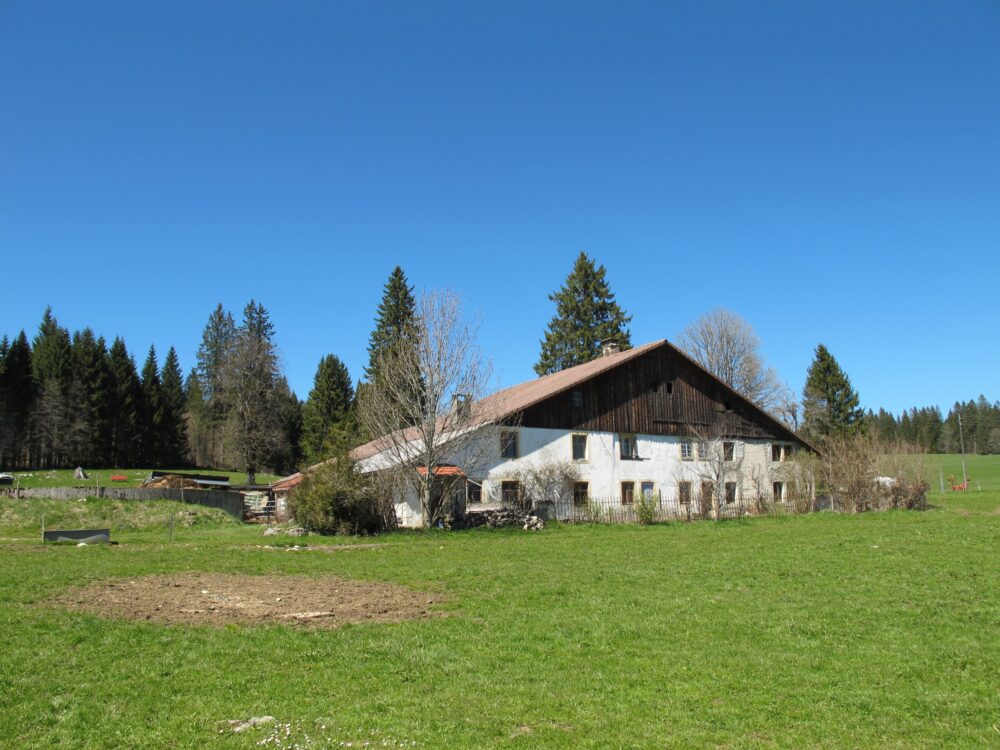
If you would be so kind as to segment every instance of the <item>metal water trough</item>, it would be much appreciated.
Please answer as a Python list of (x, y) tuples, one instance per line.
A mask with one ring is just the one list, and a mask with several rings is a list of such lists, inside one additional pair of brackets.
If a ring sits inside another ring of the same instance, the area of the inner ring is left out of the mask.
[(110, 529), (81, 529), (77, 530), (48, 530), (43, 532), (43, 542), (66, 542), (90, 544), (110, 543)]

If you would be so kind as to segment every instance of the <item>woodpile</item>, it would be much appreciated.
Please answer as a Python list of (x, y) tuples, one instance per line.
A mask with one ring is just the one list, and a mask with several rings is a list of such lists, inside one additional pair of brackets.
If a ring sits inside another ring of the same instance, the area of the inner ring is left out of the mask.
[(538, 531), (544, 529), (544, 520), (537, 516), (513, 509), (501, 509), (469, 512), (465, 517), (464, 526), (471, 528), (486, 526), (490, 528), (498, 528), (520, 526), (527, 531)]
[(145, 481), (139, 486), (143, 488), (166, 489), (184, 489), (197, 490), (201, 488), (196, 481), (175, 475), (167, 475), (154, 479), (150, 478)]

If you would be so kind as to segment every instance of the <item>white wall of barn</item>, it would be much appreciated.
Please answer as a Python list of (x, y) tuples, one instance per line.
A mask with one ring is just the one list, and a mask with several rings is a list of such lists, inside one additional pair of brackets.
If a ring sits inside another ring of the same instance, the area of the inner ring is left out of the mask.
[[(621, 499), (621, 482), (634, 482), (637, 494), (643, 482), (651, 482), (663, 501), (673, 504), (679, 501), (679, 481), (691, 481), (697, 500), (699, 482), (712, 473), (705, 463), (698, 460), (683, 460), (681, 444), (686, 439), (670, 436), (636, 435), (638, 459), (622, 459), (621, 454), (621, 434), (605, 432), (584, 432), (556, 429), (525, 427), (511, 428), (518, 433), (518, 457), (506, 459), (500, 455), (500, 437), (497, 427), (486, 427), (481, 432), (484, 449), (470, 451), (485, 458), (477, 465), (470, 465), (463, 455), (450, 456), (448, 462), (462, 467), (470, 479), (483, 485), (483, 498), (500, 498), (501, 482), (518, 480), (521, 474), (551, 463), (571, 463), (575, 465), (581, 482), (588, 482), (588, 493), (591, 497)], [(760, 483), (770, 493), (770, 483), (775, 477), (776, 464), (771, 461), (771, 442), (764, 440), (736, 440), (734, 461), (728, 465), (725, 481), (736, 481), (738, 499), (759, 492)], [(396, 501), (397, 518), (402, 526), (418, 526), (422, 523), (419, 497), (408, 487)], [(571, 437), (575, 434), (587, 436), (587, 456), (583, 461), (573, 461)], [(385, 456), (363, 462), (363, 469), (385, 465)]]

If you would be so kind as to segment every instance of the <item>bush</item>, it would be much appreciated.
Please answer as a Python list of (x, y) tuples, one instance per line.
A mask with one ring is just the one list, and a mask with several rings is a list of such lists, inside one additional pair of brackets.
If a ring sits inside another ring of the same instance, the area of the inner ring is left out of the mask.
[(660, 496), (659, 492), (647, 494), (640, 491), (634, 499), (633, 509), (636, 517), (637, 522), (641, 525), (650, 525), (656, 522), (657, 511), (660, 501)]
[(374, 484), (365, 476), (355, 471), (349, 459), (344, 457), (324, 463), (308, 474), (289, 497), (289, 511), (297, 522), (309, 531), (324, 534), (375, 534), (386, 530), (395, 525), (395, 516), (391, 505), (377, 492)]

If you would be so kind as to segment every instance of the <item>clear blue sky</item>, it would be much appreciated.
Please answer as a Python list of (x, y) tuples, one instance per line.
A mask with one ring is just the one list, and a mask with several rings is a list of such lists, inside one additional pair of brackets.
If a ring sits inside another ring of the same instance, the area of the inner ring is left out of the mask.
[(0, 247), (3, 293), (0, 332), (34, 331), (47, 303), (70, 329), (89, 326), (109, 338), (120, 334), (140, 361), (151, 342), (163, 354), (172, 343), (190, 369), (205, 321), (218, 301), (238, 313), (249, 297), (262, 301), (272, 314), (290, 383), (305, 398), (320, 357), (335, 352), (359, 376), (382, 284), (397, 263), (417, 287), (451, 286), (484, 316), (481, 345), (492, 355), (505, 385), (529, 378), (552, 307), (546, 296), (561, 284), (580, 249), (604, 264), (621, 303), (633, 316), (633, 342), (674, 337), (690, 320), (720, 304), (740, 313), (757, 328), (768, 360), (799, 390), (816, 344), (824, 341), (850, 375), (866, 406), (898, 408), (1000, 394), (1000, 4), (994, 0), (870, 2), (455, 2), (48, 2), (0, 1)]

